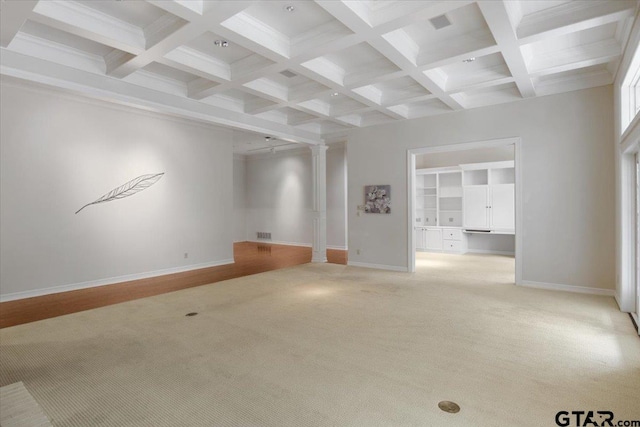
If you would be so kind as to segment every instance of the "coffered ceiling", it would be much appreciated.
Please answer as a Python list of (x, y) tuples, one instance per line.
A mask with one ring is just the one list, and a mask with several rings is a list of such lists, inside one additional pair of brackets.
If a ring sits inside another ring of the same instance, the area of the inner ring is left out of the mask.
[[(622, 0), (589, 0), (433, 1), (353, 0), (283, 1), (143, 0), (1, 1), (2, 27), (1, 73), (97, 97), (244, 130), (275, 137), (280, 145), (291, 142), (315, 144), (342, 138), (352, 128), (433, 115), (613, 83), (639, 2)], [(239, 153), (255, 149), (245, 140), (238, 144)], [(269, 140), (262, 145), (267, 148), (275, 144)]]

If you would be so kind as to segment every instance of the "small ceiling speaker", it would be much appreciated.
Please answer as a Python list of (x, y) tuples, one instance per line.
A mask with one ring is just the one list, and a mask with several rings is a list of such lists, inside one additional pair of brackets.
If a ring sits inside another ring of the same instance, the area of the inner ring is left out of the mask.
[(447, 27), (451, 25), (451, 23), (447, 17), (444, 14), (430, 19), (429, 20), (435, 29), (438, 30)]

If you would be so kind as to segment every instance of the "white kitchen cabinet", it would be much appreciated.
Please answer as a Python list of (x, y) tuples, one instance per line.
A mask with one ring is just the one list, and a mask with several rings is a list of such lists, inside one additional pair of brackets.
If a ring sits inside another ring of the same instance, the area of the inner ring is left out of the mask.
[(490, 210), (490, 225), (492, 230), (501, 231), (515, 230), (515, 190), (513, 184), (504, 184), (502, 185), (495, 185), (491, 187)]
[(468, 230), (481, 230), (505, 233), (513, 233), (515, 229), (515, 174), (513, 162), (494, 162), (477, 164), (461, 165), (463, 172), (463, 227)]
[(487, 230), (490, 228), (489, 205), (489, 187), (485, 185), (479, 186), (465, 186), (463, 190), (463, 199), (464, 205), (463, 224), (464, 228), (473, 229)]
[(460, 228), (432, 227), (414, 227), (416, 250), (421, 251), (438, 251), (458, 253), (464, 253), (467, 249), (467, 237)]
[(425, 250), (442, 250), (443, 248), (442, 233), (442, 229), (438, 228), (424, 228)]
[(442, 249), (444, 252), (463, 253), (467, 252), (467, 236), (463, 234), (461, 228), (442, 228)]

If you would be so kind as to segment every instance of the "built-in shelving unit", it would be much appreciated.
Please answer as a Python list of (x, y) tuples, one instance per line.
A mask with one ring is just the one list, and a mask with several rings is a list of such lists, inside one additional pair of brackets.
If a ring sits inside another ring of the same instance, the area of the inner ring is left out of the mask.
[(437, 225), (437, 202), (438, 204), (437, 185), (438, 177), (436, 173), (416, 173), (416, 224), (422, 226)]
[(416, 170), (415, 216), (416, 248), (420, 250), (431, 250), (464, 253), (467, 249), (467, 239), (470, 234), (504, 235), (514, 234), (515, 222), (515, 170), (513, 161), (466, 164), (457, 166)]
[(416, 193), (415, 197), (416, 213), (415, 217), (416, 235), (416, 247), (420, 250), (433, 250), (453, 252), (464, 252), (466, 247), (466, 238), (461, 231), (463, 216), (463, 199), (462, 170), (458, 167), (448, 167), (444, 168), (416, 170)]
[(463, 195), (462, 186), (462, 175), (461, 171), (454, 171), (450, 172), (442, 172), (438, 174), (438, 225), (450, 227), (458, 227), (462, 226), (462, 199)]

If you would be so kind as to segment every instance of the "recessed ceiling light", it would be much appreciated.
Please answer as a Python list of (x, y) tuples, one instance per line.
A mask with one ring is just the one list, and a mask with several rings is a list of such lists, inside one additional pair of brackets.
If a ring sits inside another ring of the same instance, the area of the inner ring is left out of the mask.
[(284, 5), (284, 10), (288, 12), (293, 12), (295, 11), (295, 7), (291, 5), (286, 5), (285, 7)]
[(470, 57), (470, 58), (465, 59), (461, 62), (467, 63), (470, 63), (475, 61), (477, 59), (474, 57)]
[(228, 41), (224, 40), (215, 40), (214, 43), (215, 46), (220, 47), (228, 47), (229, 44)]
[(333, 97), (339, 96), (339, 93), (337, 92), (335, 92), (330, 95)]

